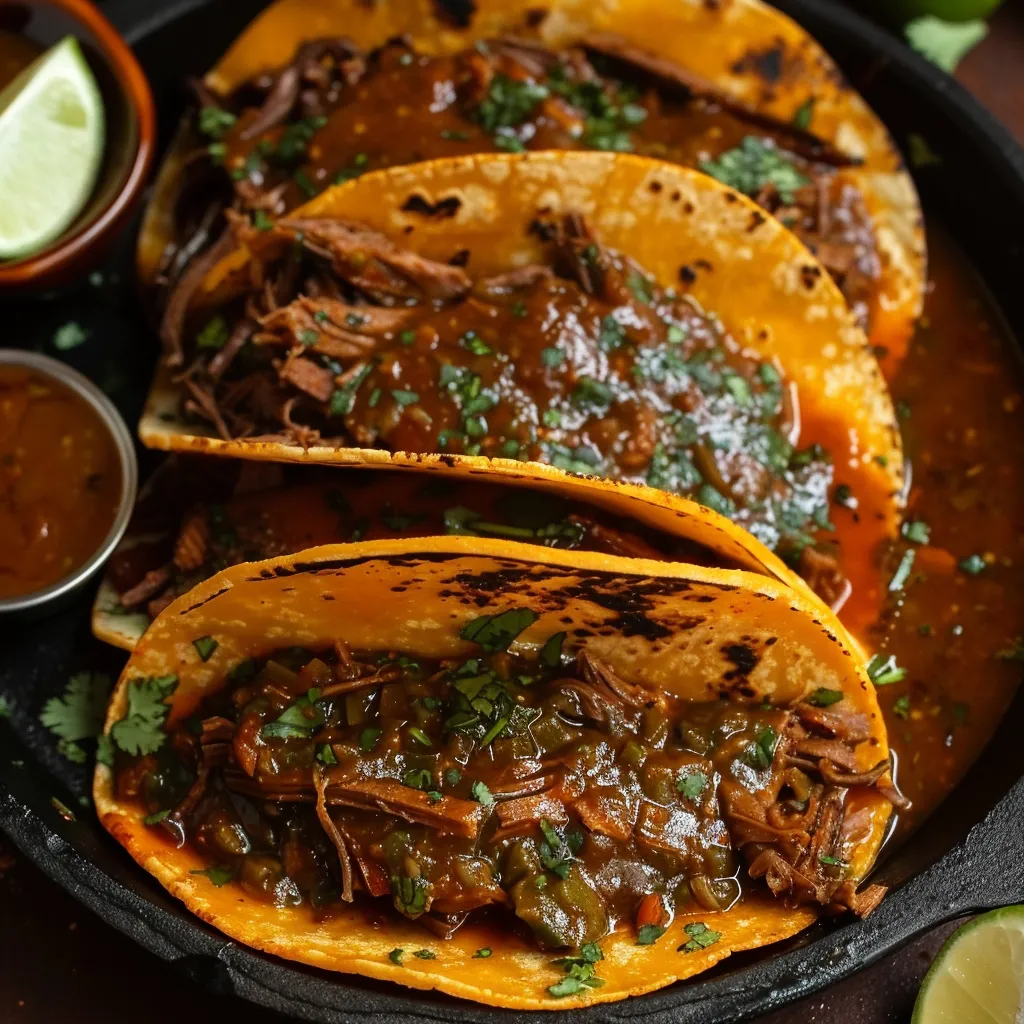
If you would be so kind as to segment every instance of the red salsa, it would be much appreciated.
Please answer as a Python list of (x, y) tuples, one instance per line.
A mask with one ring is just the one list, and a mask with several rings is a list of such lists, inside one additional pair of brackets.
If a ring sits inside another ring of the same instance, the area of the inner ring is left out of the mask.
[(117, 513), (122, 483), (120, 461), (114, 440), (92, 407), (71, 389), (34, 369), (12, 365), (0, 365), (0, 599), (19, 597), (53, 585), (87, 561), (105, 539)]

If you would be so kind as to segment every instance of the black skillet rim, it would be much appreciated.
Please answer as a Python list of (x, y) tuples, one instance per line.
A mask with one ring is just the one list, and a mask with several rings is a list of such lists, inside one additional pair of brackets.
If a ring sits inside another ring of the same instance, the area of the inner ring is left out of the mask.
[[(1024, 780), (1019, 779), (963, 840), (889, 896), (867, 921), (814, 930), (782, 951), (706, 980), (677, 986), (647, 996), (587, 1010), (517, 1013), (305, 969), (230, 943), (158, 892), (145, 893), (146, 878), (131, 865), (116, 878), (95, 864), (68, 839), (67, 825), (56, 810), (48, 812), (48, 781), (28, 778), (0, 792), (0, 828), (46, 873), (97, 914), (155, 954), (178, 965), (207, 988), (236, 995), (301, 1019), (331, 1022), (363, 1021), (373, 1014), (384, 1024), (409, 1020), (570, 1024), (628, 1020), (653, 1024), (736, 1020), (768, 1011), (830, 985), (883, 956), (929, 926), (970, 911), (1024, 899)], [(1019, 210), (1024, 211), (1024, 155), (1004, 127), (953, 80), (905, 49), (896, 39), (850, 11), (824, 0), (778, 0), (777, 6), (816, 33), (851, 35), (873, 51), (912, 89), (929, 90), (976, 152), (984, 154), (985, 168), (1006, 183)], [(205, 4), (207, 0), (109, 0), (103, 9), (134, 43)], [(1024, 700), (1018, 700), (989, 744), (990, 748), (1024, 711)], [(960, 786), (989, 773), (985, 754)]]

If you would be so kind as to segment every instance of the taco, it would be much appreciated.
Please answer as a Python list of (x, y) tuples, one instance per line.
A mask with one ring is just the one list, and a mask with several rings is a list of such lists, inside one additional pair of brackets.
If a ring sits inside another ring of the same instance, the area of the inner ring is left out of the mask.
[(504, 150), (593, 149), (634, 152), (701, 169), (746, 193), (799, 234), (837, 281), (875, 346), (891, 351), (890, 366), (898, 365), (921, 307), (925, 276), (922, 222), (914, 187), (886, 130), (814, 41), (785, 16), (757, 0), (712, 4), (699, 0), (593, 3), (588, 0), (483, 0), (446, 15), (447, 4), (410, 0), (368, 5), (357, 0), (279, 0), (258, 18), (207, 77), (166, 168), (139, 252), (144, 279), (176, 282), (193, 257), (223, 231), (222, 211), (228, 207), (260, 219), (286, 214), (331, 184), (377, 169), (434, 158)]
[(872, 608), (881, 590), (873, 567), (877, 543), (897, 532), (904, 466), (894, 410), (876, 361), (832, 281), (793, 236), (750, 201), (695, 171), (627, 155), (551, 152), (462, 158), (391, 169), (348, 182), (263, 230), (236, 223), (241, 250), (233, 251), (176, 308), (177, 326), (141, 424), (140, 437), (151, 447), (269, 459), (564, 479), (559, 470), (635, 482), (686, 495), (728, 516), (790, 562), (816, 574), (816, 543), (836, 540), (829, 527), (839, 525), (842, 569)]
[[(125, 537), (112, 557), (93, 606), (92, 627), (97, 638), (131, 651), (152, 620), (179, 596), (227, 566), (274, 557), (325, 544), (415, 536), (454, 535), (506, 538), (563, 550), (579, 550), (744, 570), (766, 574), (800, 590), (806, 584), (753, 537), (716, 513), (687, 500), (629, 484), (610, 489), (591, 477), (574, 483), (571, 494), (553, 482), (528, 476), (498, 484), (391, 472), (340, 474), (331, 470), (238, 460), (230, 463), (193, 456), (170, 457), (144, 486)], [(811, 580), (825, 602), (843, 598), (848, 588), (837, 564)]]
[(139, 642), (115, 690), (105, 726), (111, 757), (97, 767), (93, 796), (103, 824), (135, 859), (196, 914), (234, 939), (284, 958), (512, 1008), (533, 1009), (616, 1000), (694, 975), (730, 954), (793, 935), (826, 911), (868, 913), (884, 893), (879, 886), (860, 887), (882, 843), (894, 799), (885, 729), (873, 690), (839, 623), (821, 605), (764, 576), (464, 537), (361, 542), (226, 569), (167, 607)]

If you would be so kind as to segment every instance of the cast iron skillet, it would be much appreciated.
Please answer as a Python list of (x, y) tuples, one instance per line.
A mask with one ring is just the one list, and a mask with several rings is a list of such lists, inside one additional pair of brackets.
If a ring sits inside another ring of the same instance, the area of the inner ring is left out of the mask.
[[(0, 827), (47, 873), (110, 923), (205, 984), (306, 1020), (347, 1023), (378, 1014), (381, 1024), (411, 1020), (556, 1024), (634, 1021), (650, 1024), (726, 1022), (770, 1010), (848, 976), (933, 925), (969, 911), (1024, 901), (1024, 779), (1020, 779), (1020, 728), (1024, 718), (1023, 692), (979, 761), (928, 824), (883, 864), (874, 877), (896, 888), (867, 921), (817, 926), (786, 944), (732, 957), (708, 976), (657, 993), (588, 1011), (515, 1013), (306, 969), (239, 947), (200, 923), (172, 899), (107, 836), (79, 801), (88, 791), (88, 771), (62, 759), (37, 718), (44, 698), (61, 691), (71, 671), (104, 667), (115, 676), (123, 658), (90, 638), (86, 597), (61, 614), (38, 622), (0, 623), (0, 691), (15, 708), (11, 722), (0, 721)], [(929, 216), (945, 223), (993, 291), (1015, 336), (1024, 339), (1024, 252), (1024, 156), (1005, 131), (952, 80), (913, 55), (889, 35), (826, 0), (780, 0), (779, 5), (825, 44), (904, 146), (909, 133), (920, 134), (942, 160), (916, 172)], [(23, 301), (0, 306), (6, 342), (42, 346), (59, 324), (75, 318), (92, 332), (92, 338), (69, 359), (106, 386), (131, 422), (139, 413), (156, 347), (132, 296), (129, 236), (103, 283), (84, 283), (51, 301)], [(207, 69), (262, 4), (254, 0), (108, 0), (104, 9), (132, 41), (154, 85), (167, 136), (181, 109), (183, 76)], [(80, 815), (68, 822), (52, 802), (54, 796)]]

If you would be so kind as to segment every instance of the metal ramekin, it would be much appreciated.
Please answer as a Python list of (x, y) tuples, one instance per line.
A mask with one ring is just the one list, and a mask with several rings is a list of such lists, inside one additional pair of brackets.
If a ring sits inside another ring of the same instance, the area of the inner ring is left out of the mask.
[(77, 371), (57, 360), (37, 353), (13, 349), (0, 349), (0, 365), (17, 365), (35, 370), (67, 386), (90, 405), (115, 441), (121, 470), (121, 489), (117, 514), (104, 540), (88, 560), (68, 575), (47, 587), (22, 596), (0, 599), (0, 614), (40, 610), (43, 606), (67, 597), (93, 577), (109, 557), (125, 532), (135, 504), (138, 482), (138, 468), (132, 436), (114, 405), (94, 383)]

